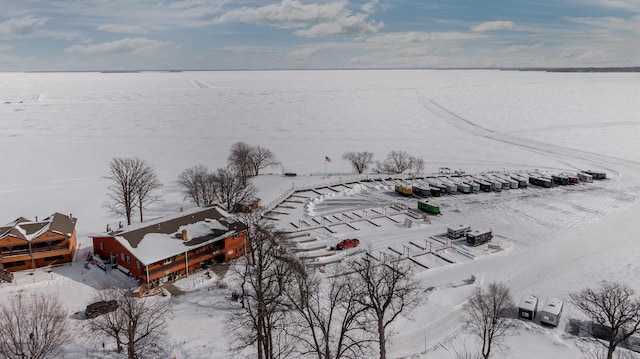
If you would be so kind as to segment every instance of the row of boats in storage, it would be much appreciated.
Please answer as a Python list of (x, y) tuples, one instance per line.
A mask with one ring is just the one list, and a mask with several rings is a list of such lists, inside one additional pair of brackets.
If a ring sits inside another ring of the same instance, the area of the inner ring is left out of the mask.
[(414, 195), (422, 197), (432, 196), (437, 197), (444, 194), (460, 193), (497, 192), (511, 189), (526, 188), (529, 184), (547, 188), (555, 186), (576, 184), (580, 182), (591, 182), (595, 179), (599, 180), (607, 178), (604, 172), (582, 171), (575, 174), (566, 173), (550, 174), (535, 171), (531, 172), (507, 173), (492, 173), (472, 175), (441, 176), (412, 179), (410, 184), (395, 184), (395, 191), (406, 196)]

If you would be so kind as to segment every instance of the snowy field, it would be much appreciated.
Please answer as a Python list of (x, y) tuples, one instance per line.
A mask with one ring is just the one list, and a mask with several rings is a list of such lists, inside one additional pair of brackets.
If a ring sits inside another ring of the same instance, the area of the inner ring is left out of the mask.
[[(637, 99), (640, 74), (557, 73), (490, 71), (274, 71), (270, 72), (88, 73), (0, 73), (0, 148), (5, 175), (0, 182), (0, 222), (7, 223), (19, 217), (47, 216), (54, 212), (71, 213), (78, 218), (77, 230), (82, 247), (76, 263), (47, 272), (17, 273), (17, 284), (2, 284), (0, 298), (39, 291), (56, 292), (64, 298), (78, 333), (64, 358), (115, 358), (113, 354), (83, 339), (83, 323), (73, 314), (85, 308), (96, 289), (125, 278), (81, 265), (92, 235), (119, 221), (104, 208), (108, 183), (103, 177), (112, 156), (138, 156), (154, 166), (163, 184), (163, 201), (147, 211), (147, 219), (188, 207), (174, 182), (180, 172), (199, 163), (213, 169), (224, 166), (230, 146), (239, 140), (271, 149), (283, 165), (268, 169), (256, 181), (263, 203), (267, 204), (292, 188), (352, 179), (350, 166), (340, 158), (345, 151), (371, 151), (379, 161), (391, 150), (402, 150), (425, 159), (427, 173), (436, 173), (441, 166), (469, 173), (530, 170), (575, 172), (581, 169), (606, 171), (608, 180), (567, 187), (519, 189), (494, 193), (449, 196), (438, 199), (444, 215), (430, 218), (431, 223), (413, 221), (411, 227), (404, 225), (406, 214), (393, 215), (390, 202), (404, 202), (412, 207), (416, 202), (396, 196), (391, 187), (380, 185), (336, 186), (337, 191), (298, 191), (293, 200), (278, 208), (278, 226), (290, 230), (323, 217), (336, 219), (335, 233), (309, 230), (310, 241), (290, 245), (311, 263), (331, 260), (323, 248), (349, 236), (361, 239), (361, 246), (337, 255), (347, 256), (368, 247), (381, 252), (408, 251), (416, 257), (416, 275), (425, 289), (432, 287), (411, 317), (399, 320), (389, 334), (391, 358), (455, 358), (455, 350), (473, 352), (478, 344), (461, 329), (461, 307), (474, 285), (457, 285), (474, 274), (479, 285), (501, 280), (509, 285), (516, 301), (529, 292), (543, 301), (552, 296), (568, 301), (568, 293), (610, 278), (639, 289), (640, 247), (636, 242), (640, 209), (637, 200), (640, 187), (640, 103)], [(229, 358), (224, 325), (231, 305), (228, 290), (220, 287), (228, 279), (195, 275), (176, 283), (186, 294), (162, 299), (175, 303), (166, 346), (173, 358)], [(567, 303), (561, 324), (555, 329), (521, 321), (498, 358), (585, 358), (600, 348), (584, 338), (567, 334), (567, 322), (582, 315)], [(446, 227), (461, 224), (492, 229), (502, 249), (475, 248), (469, 257), (454, 246), (437, 251), (442, 256), (420, 255), (420, 245), (439, 247)], [(357, 215), (372, 216), (385, 210), (391, 215), (367, 222), (356, 221)], [(297, 177), (282, 177), (283, 172), (297, 172)], [(325, 164), (325, 155), (334, 160)]]

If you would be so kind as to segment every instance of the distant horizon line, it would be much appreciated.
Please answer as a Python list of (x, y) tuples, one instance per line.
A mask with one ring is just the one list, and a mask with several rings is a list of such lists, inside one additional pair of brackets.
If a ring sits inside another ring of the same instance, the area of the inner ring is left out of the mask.
[(442, 70), (446, 71), (457, 70), (487, 70), (510, 71), (532, 71), (555, 72), (640, 72), (640, 66), (630, 66), (626, 67), (457, 67), (435, 68), (335, 68), (283, 69), (269, 68), (261, 69), (249, 68), (227, 69), (146, 69), (118, 70), (40, 70), (8, 71), (0, 70), (0, 73), (132, 73), (155, 72), (230, 72), (289, 71), (376, 71), (387, 70), (391, 71), (406, 70), (412, 71), (429, 70)]

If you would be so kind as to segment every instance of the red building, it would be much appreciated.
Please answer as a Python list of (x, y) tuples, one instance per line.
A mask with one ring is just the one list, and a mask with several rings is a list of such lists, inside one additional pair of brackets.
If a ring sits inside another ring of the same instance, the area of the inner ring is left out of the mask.
[(94, 253), (110, 264), (116, 264), (119, 268), (146, 283), (156, 284), (186, 276), (208, 263), (227, 261), (244, 255), (246, 248), (246, 226), (239, 222), (233, 221), (227, 213), (220, 209), (212, 208), (197, 208), (180, 212), (175, 215), (163, 217), (100, 235), (93, 236)]
[(1, 266), (10, 271), (15, 271), (71, 262), (76, 248), (76, 237), (75, 226), (77, 219), (60, 213), (55, 213), (42, 220), (31, 220), (21, 217), (10, 223), (0, 228), (0, 260)]

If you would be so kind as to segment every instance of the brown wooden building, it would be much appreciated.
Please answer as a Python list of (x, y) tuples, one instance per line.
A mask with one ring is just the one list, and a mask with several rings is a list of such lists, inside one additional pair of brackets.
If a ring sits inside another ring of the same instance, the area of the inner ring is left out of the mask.
[(180, 212), (175, 215), (160, 218), (101, 235), (93, 236), (93, 252), (108, 263), (115, 264), (122, 270), (148, 284), (156, 284), (186, 276), (208, 263), (227, 261), (244, 255), (246, 250), (246, 227), (241, 223), (232, 220), (227, 213), (219, 208), (197, 208)]
[(43, 220), (31, 220), (21, 217), (10, 223), (0, 228), (0, 262), (5, 270), (14, 271), (36, 268), (63, 263), (71, 262), (76, 248), (76, 237), (75, 226), (77, 219), (60, 213), (55, 213)]

